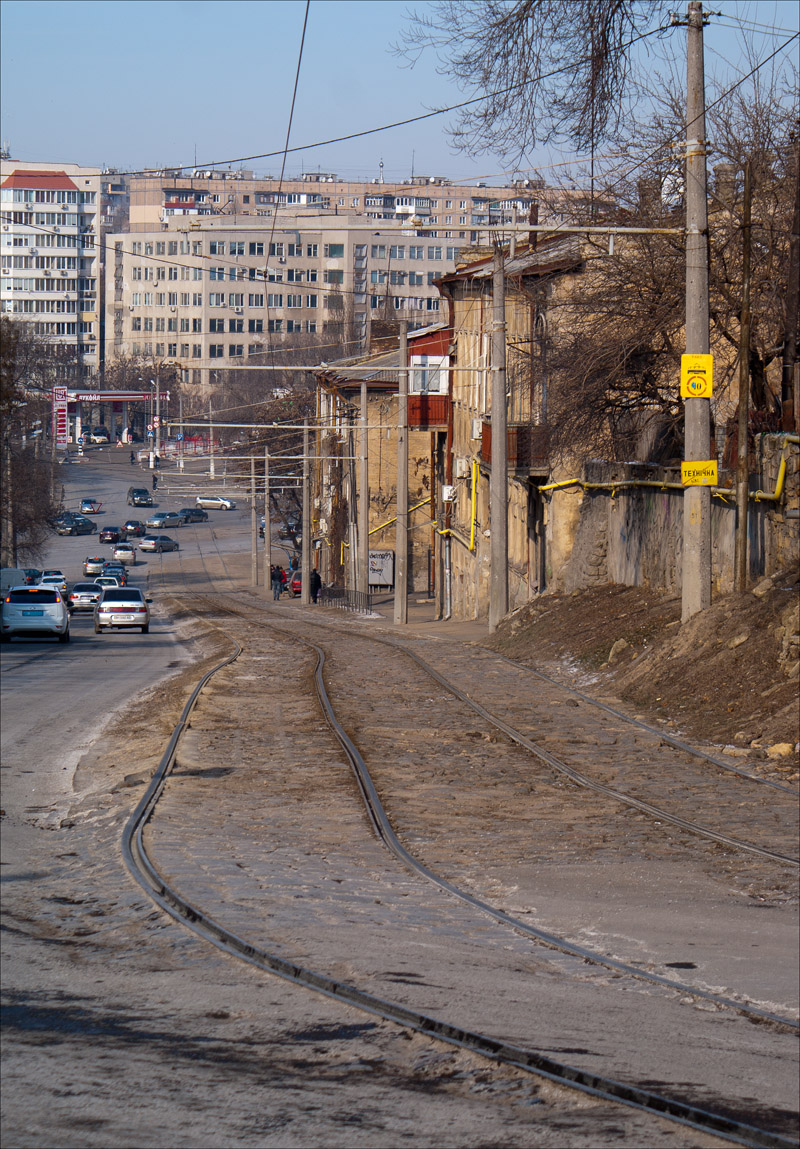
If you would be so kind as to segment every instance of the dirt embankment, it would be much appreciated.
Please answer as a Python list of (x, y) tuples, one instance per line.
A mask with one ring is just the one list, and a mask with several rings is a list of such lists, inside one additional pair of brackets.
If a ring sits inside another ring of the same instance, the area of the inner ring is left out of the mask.
[(718, 744), (772, 761), (783, 776), (797, 774), (800, 721), (798, 710), (798, 678), (800, 647), (800, 570), (793, 569), (766, 579), (745, 593), (718, 597), (710, 608), (681, 625), (681, 600), (643, 588), (612, 585), (566, 594), (545, 595), (515, 612), (503, 623), (488, 645), (514, 658), (570, 675), (585, 688), (617, 696), (651, 719), (672, 724), (692, 738)]

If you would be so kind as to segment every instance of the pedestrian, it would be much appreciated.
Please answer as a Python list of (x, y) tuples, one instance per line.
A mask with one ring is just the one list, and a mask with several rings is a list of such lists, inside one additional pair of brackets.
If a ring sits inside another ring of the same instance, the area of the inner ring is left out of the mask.
[(154, 456), (154, 468), (157, 469), (160, 467), (160, 457), (158, 453), (157, 452)]
[(318, 600), (318, 594), (321, 588), (322, 584), (321, 578), (317, 569), (315, 568), (311, 570), (309, 581), (309, 588), (312, 602), (316, 604)]
[(136, 461), (135, 454), (132, 450), (130, 453), (130, 464), (134, 466)]
[(157, 490), (158, 482), (158, 475), (154, 473), (152, 477), (152, 490), (155, 491)]
[(279, 601), (283, 586), (283, 581), (281, 577), (282, 572), (281, 568), (272, 565), (271, 570), (271, 581), (273, 593), (273, 598), (275, 601)]

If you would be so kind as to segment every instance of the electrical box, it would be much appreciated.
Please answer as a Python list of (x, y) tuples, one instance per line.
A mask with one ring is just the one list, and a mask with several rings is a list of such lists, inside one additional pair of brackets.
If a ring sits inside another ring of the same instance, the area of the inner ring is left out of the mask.
[(445, 502), (452, 502), (455, 498), (455, 485), (442, 485), (442, 500)]

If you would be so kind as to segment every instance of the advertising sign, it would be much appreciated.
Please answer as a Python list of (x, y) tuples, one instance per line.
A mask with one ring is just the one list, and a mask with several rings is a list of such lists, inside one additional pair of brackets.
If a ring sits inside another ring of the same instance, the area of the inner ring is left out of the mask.
[(68, 394), (66, 388), (53, 388), (52, 395), (52, 431), (57, 449), (67, 449), (69, 441), (68, 410)]
[(377, 551), (369, 550), (369, 573), (368, 578), (369, 586), (384, 587), (394, 586), (394, 551), (388, 550)]

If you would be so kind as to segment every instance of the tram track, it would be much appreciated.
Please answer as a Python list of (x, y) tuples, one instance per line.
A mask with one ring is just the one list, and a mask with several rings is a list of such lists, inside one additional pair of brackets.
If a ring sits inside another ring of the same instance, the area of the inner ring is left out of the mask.
[[(232, 653), (203, 675), (189, 698), (148, 789), (126, 827), (122, 846), (126, 863), (137, 880), (166, 912), (215, 945), (255, 966), (290, 981), (430, 1037), (608, 1101), (616, 1102), (746, 1145), (787, 1146), (795, 1143), (778, 1133), (647, 1090), (564, 1063), (546, 1055), (458, 1025), (363, 990), (290, 961), (232, 932), (166, 882), (149, 856), (144, 841), (144, 828), (153, 814), (174, 763), (179, 743), (202, 690), (213, 676), (241, 655), (241, 647), (237, 643)], [(315, 677), (321, 683), (324, 657), (319, 659)]]

